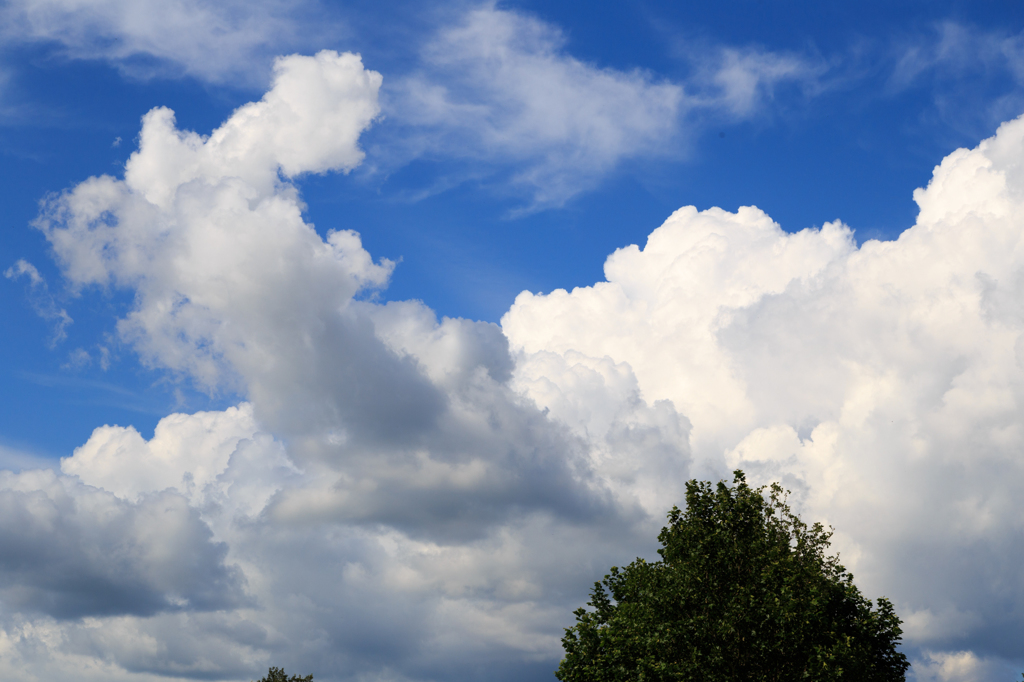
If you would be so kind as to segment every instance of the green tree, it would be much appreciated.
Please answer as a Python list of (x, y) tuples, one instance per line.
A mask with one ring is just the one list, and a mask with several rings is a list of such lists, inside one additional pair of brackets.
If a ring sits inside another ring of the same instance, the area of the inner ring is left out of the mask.
[(313, 674), (302, 677), (295, 675), (288, 677), (283, 669), (274, 667), (270, 667), (267, 676), (256, 682), (313, 682)]
[(576, 610), (577, 625), (566, 630), (563, 644), (566, 654), (555, 676), (564, 682), (725, 682), (812, 681), (887, 682), (904, 680), (909, 663), (897, 649), (901, 636), (900, 621), (888, 599), (879, 598), (876, 608), (863, 597), (836, 556), (826, 556), (831, 533), (817, 523), (809, 527), (790, 511), (782, 487), (750, 489), (741, 471), (735, 471), (734, 486), (688, 481), (685, 512), (674, 507), (668, 514), (669, 524), (659, 534), (661, 560), (653, 563), (638, 559), (620, 571), (616, 566), (592, 591), (591, 610)]

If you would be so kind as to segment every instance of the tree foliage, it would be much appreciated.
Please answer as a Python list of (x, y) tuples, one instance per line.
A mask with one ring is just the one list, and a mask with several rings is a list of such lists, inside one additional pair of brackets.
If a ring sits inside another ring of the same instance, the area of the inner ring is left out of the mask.
[(313, 682), (313, 674), (302, 677), (295, 675), (288, 677), (283, 668), (270, 667), (267, 676), (256, 682)]
[(832, 534), (817, 523), (809, 527), (790, 511), (782, 487), (750, 489), (741, 470), (735, 472), (734, 486), (688, 481), (685, 512), (674, 507), (668, 514), (669, 524), (659, 534), (661, 560), (653, 563), (638, 559), (620, 571), (616, 566), (592, 591), (591, 610), (576, 610), (577, 625), (566, 630), (563, 644), (566, 654), (555, 676), (564, 682), (649, 682), (820, 681), (887, 682), (904, 680), (909, 663), (897, 649), (901, 636), (900, 621), (888, 599), (879, 598), (876, 609), (859, 591), (837, 557), (825, 555)]

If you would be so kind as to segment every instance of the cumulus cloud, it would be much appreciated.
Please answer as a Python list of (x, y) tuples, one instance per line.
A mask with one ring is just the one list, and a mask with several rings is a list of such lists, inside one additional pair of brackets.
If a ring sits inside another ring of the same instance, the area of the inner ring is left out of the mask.
[(242, 107), (207, 137), (177, 129), (168, 109), (150, 111), (123, 178), (91, 178), (48, 203), (38, 222), (75, 294), (109, 286), (134, 292), (133, 307), (117, 324), (118, 335), (149, 364), (212, 391), (238, 391), (247, 401), (225, 411), (167, 416), (148, 440), (129, 426), (102, 426), (54, 472), (4, 473), (2, 542), (15, 549), (0, 567), (0, 600), (13, 606), (0, 621), (1, 671), (53, 679), (250, 678), (269, 663), (331, 679), (469, 679), (485, 668), (515, 679), (549, 673), (559, 654), (558, 638), (593, 578), (651, 548), (661, 517), (693, 475), (717, 477), (741, 466), (757, 481), (782, 480), (804, 517), (836, 525), (835, 544), (867, 593), (895, 599), (921, 679), (971, 679), (1013, 661), (1024, 633), (1021, 516), (1014, 483), (1021, 478), (1024, 244), (1024, 118), (1009, 122), (975, 149), (952, 152), (916, 196), (920, 217), (897, 241), (855, 243), (852, 230), (838, 221), (789, 235), (760, 210), (679, 209), (639, 247), (624, 247), (607, 259), (605, 282), (567, 292), (520, 295), (500, 325), (442, 317), (417, 301), (376, 303), (371, 292), (386, 285), (393, 264), (373, 260), (354, 231), (317, 229), (304, 220), (296, 180), (304, 173), (351, 169), (360, 162), (359, 136), (377, 117), (380, 76), (364, 69), (357, 56), (325, 52), (279, 60), (273, 87), (261, 101)]
[(243, 603), (243, 584), (238, 571), (224, 564), (225, 544), (212, 542), (210, 530), (182, 496), (168, 493), (149, 496), (135, 504), (127, 504), (112, 495), (43, 469), (18, 473), (0, 472), (0, 557), (0, 601), (7, 610), (46, 614), (58, 619), (121, 614), (149, 615), (157, 612), (183, 608), (200, 611), (228, 608)]
[(141, 1), (123, 0), (10, 0), (2, 10), (5, 38), (11, 42), (41, 41), (57, 45), (68, 57), (76, 59), (99, 59), (111, 62), (125, 74), (139, 78), (187, 75), (214, 82), (241, 81), (247, 84), (262, 81), (272, 57), (297, 44), (299, 35), (307, 36), (315, 27), (298, 24), (296, 4), (267, 0), (256, 2), (208, 2), (204, 0)]
[(501, 322), (513, 348), (525, 353), (575, 353), (629, 364), (647, 401), (670, 400), (693, 424), (691, 447), (701, 470), (718, 475), (740, 466), (762, 481), (778, 479), (795, 491), (804, 515), (834, 524), (843, 558), (870, 593), (891, 595), (907, 621), (908, 643), (1013, 661), (1024, 629), (1024, 586), (1018, 569), (1024, 520), (1015, 501), (1024, 466), (1020, 454), (1023, 320), (1018, 303), (1024, 265), (1022, 254), (1024, 179), (1019, 161), (1024, 139), (1024, 119), (1016, 119), (973, 150), (958, 149), (938, 166), (928, 187), (914, 192), (920, 211), (917, 223), (892, 242), (867, 241), (858, 249), (850, 229), (839, 222), (789, 235), (753, 206), (736, 212), (682, 208), (651, 234), (645, 247), (620, 248), (605, 264), (606, 283), (545, 295), (521, 294)]
[(162, 419), (156, 428), (153, 438), (147, 442), (135, 429), (108, 425), (96, 429), (89, 441), (75, 450), (73, 456), (62, 459), (61, 470), (87, 483), (134, 502), (149, 493), (172, 489), (189, 494), (194, 504), (201, 504), (201, 495), (224, 473), (232, 456), (240, 452), (239, 445), (244, 439), (252, 439), (258, 430), (252, 415), (251, 405), (243, 404), (220, 412), (202, 412), (191, 415), (175, 414)]
[(656, 518), (679, 502), (680, 482), (686, 480), (690, 465), (689, 448), (691, 424), (669, 400), (645, 401), (636, 377), (627, 362), (616, 363), (607, 356), (597, 358), (570, 351), (563, 353), (542, 351), (518, 356), (513, 386), (523, 394), (528, 396), (554, 419), (570, 427), (575, 434), (589, 444), (594, 470), (625, 505), (635, 499), (651, 517)]
[[(167, 416), (148, 439), (129, 426), (102, 426), (61, 465), (51, 484), (80, 489), (127, 510), (171, 502), (197, 524), (191, 536), (211, 544), (206, 572), (167, 562), (167, 570), (187, 581), (124, 595), (122, 609), (103, 613), (83, 607), (68, 614), (94, 620), (63, 623), (64, 612), (18, 607), (33, 628), (49, 622), (56, 639), (34, 634), (13, 646), (9, 670), (36, 669), (43, 657), (65, 677), (85, 651), (101, 652), (121, 676), (166, 675), (247, 678), (268, 663), (313, 670), (319, 679), (357, 679), (370, 674), (412, 679), (461, 678), (480, 665), (504, 670), (511, 680), (552, 665), (562, 626), (596, 571), (650, 544), (666, 499), (676, 498), (689, 466), (688, 423), (668, 402), (646, 403), (628, 366), (582, 358), (548, 357), (548, 374), (513, 377), (516, 362), (497, 324), (441, 318), (420, 302), (375, 303), (371, 291), (386, 285), (393, 264), (371, 259), (354, 231), (316, 228), (305, 221), (295, 179), (305, 173), (352, 169), (363, 157), (357, 139), (377, 116), (380, 75), (366, 70), (354, 54), (323, 53), (279, 59), (272, 88), (260, 101), (240, 108), (209, 136), (178, 130), (168, 109), (149, 112), (123, 178), (93, 177), (47, 203), (38, 221), (74, 294), (116, 287), (134, 292), (133, 307), (117, 324), (117, 334), (148, 364), (211, 391), (239, 391), (248, 401), (226, 411)], [(77, 559), (70, 532), (38, 541), (70, 565)], [(190, 580), (224, 595), (225, 603), (209, 605)], [(35, 588), (27, 576), (14, 574), (10, 590)], [(654, 464), (633, 463), (632, 455), (650, 448)], [(654, 479), (669, 469), (679, 476), (673, 483)], [(52, 580), (76, 595), (79, 582)], [(139, 634), (112, 645), (124, 630)], [(522, 394), (530, 384), (539, 400)], [(5, 631), (16, 638), (20, 621)]]
[(913, 662), (914, 678), (918, 682), (981, 682), (998, 679), (1009, 679), (1015, 676), (1011, 668), (997, 661), (980, 658), (970, 651), (948, 652), (925, 651), (922, 658)]
[[(67, 278), (74, 287), (93, 285), (134, 287), (141, 304), (120, 326), (121, 334), (134, 340), (148, 361), (188, 373), (207, 386), (216, 385), (224, 369), (223, 355), (234, 349), (255, 352), (259, 343), (247, 328), (228, 325), (225, 313), (234, 306), (240, 322), (246, 311), (235, 306), (254, 305), (283, 315), (294, 302), (285, 298), (266, 275), (301, 260), (306, 267), (286, 270), (290, 287), (311, 293), (301, 301), (306, 310), (336, 308), (363, 287), (383, 285), (390, 271), (390, 263), (373, 264), (351, 231), (333, 231), (324, 242), (301, 218), (301, 205), (287, 179), (307, 172), (351, 169), (363, 159), (357, 137), (379, 112), (376, 100), (380, 74), (364, 70), (358, 56), (323, 51), (315, 57), (286, 57), (276, 62), (274, 86), (261, 101), (242, 107), (210, 137), (176, 130), (171, 110), (156, 108), (144, 117), (139, 149), (127, 162), (124, 181), (107, 176), (93, 178), (52, 201), (36, 223), (52, 243)], [(243, 290), (247, 301), (236, 300)]]
[[(137, 306), (117, 325), (123, 339), (133, 344), (151, 365), (181, 372), (207, 388), (240, 388), (251, 398), (256, 417), (273, 432), (292, 439), (292, 454), (304, 466), (327, 468), (314, 488), (283, 493), (277, 513), (289, 518), (356, 520), (473, 533), (500, 507), (546, 507), (559, 513), (590, 514), (603, 503), (574, 482), (576, 474), (566, 454), (580, 449), (569, 433), (547, 427), (547, 420), (506, 386), (511, 365), (505, 340), (496, 326), (457, 320), (437, 321), (432, 312), (411, 303), (380, 307), (352, 301), (357, 292), (386, 284), (392, 264), (374, 262), (351, 231), (328, 231), (325, 239), (303, 221), (295, 187), (285, 179), (303, 172), (352, 167), (362, 158), (355, 141), (377, 113), (378, 74), (364, 71), (357, 57), (323, 52), (315, 58), (292, 57), (279, 60), (274, 88), (258, 103), (241, 108), (208, 138), (175, 130), (171, 111), (158, 109), (145, 116), (139, 150), (127, 162), (124, 179), (93, 178), (52, 202), (39, 221), (73, 286), (108, 285), (134, 288)], [(109, 452), (81, 452), (82, 467), (102, 466)], [(116, 439), (139, 443), (137, 434), (121, 430)]]

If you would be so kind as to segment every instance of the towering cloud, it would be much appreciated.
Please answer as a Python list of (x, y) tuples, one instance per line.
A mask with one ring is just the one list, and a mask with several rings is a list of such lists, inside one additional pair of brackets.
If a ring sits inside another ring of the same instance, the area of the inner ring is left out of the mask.
[(640, 247), (625, 247), (608, 258), (605, 282), (570, 292), (520, 295), (501, 325), (438, 317), (420, 301), (377, 303), (365, 293), (386, 286), (393, 264), (374, 260), (351, 229), (317, 229), (304, 220), (296, 182), (303, 174), (352, 169), (362, 160), (358, 137), (377, 117), (380, 78), (351, 53), (280, 58), (272, 89), (258, 102), (242, 107), (208, 137), (178, 130), (168, 109), (150, 111), (123, 178), (93, 177), (50, 202), (38, 220), (71, 287), (85, 296), (99, 286), (130, 290), (134, 303), (116, 330), (147, 364), (204, 388), (236, 392), (243, 401), (226, 411), (168, 415), (148, 441), (132, 428), (105, 425), (61, 464), (61, 473), (30, 471), (0, 476), (0, 544), (9, 549), (0, 563), (0, 676), (33, 679), (249, 679), (270, 664), (315, 674), (318, 680), (539, 679), (549, 677), (559, 653), (558, 638), (594, 578), (652, 547), (664, 510), (681, 501), (684, 481), (742, 467), (762, 481), (782, 479), (804, 516), (836, 525), (836, 545), (868, 594), (892, 596), (904, 616), (920, 679), (967, 679), (1006, 666), (1024, 632), (1024, 587), (1019, 574), (1024, 520), (1014, 496), (1022, 472), (1020, 418), (1024, 207), (1024, 120), (1012, 121), (976, 149), (952, 153), (917, 195), (921, 218), (896, 241), (858, 244), (840, 222), (789, 235), (756, 208), (677, 211)]
[[(692, 420), (694, 457), (709, 474), (740, 466), (763, 480), (777, 478), (796, 491), (804, 515), (836, 526), (836, 546), (870, 593), (892, 595), (907, 621), (907, 641), (928, 650), (921, 668), (948, 670), (947, 661), (1019, 658), (1017, 643), (1024, 634), (1024, 582), (1017, 567), (1023, 557), (1024, 518), (1015, 497), (1024, 474), (1022, 405), (1024, 401), (1024, 318), (1019, 304), (1024, 273), (1024, 119), (1016, 119), (973, 150), (958, 149), (939, 165), (929, 186), (914, 193), (921, 211), (917, 223), (892, 242), (867, 241), (858, 249), (849, 228), (837, 223), (788, 235), (756, 208), (726, 211), (682, 208), (651, 234), (645, 248), (621, 248), (605, 263), (606, 283), (542, 296), (522, 293), (502, 322), (511, 344), (528, 358), (539, 352), (571, 353), (629, 363), (647, 400), (669, 400)], [(949, 659), (945, 647), (974, 653)]]
[[(200, 548), (179, 548), (194, 567), (145, 555), (144, 577), (160, 568), (185, 584), (151, 579), (105, 613), (97, 607), (58, 607), (75, 596), (73, 532), (40, 535), (38, 542), (62, 560), (42, 583), (12, 570), (10, 590), (32, 591), (20, 613), (48, 600), (59, 605), (39, 610), (65, 638), (110, 655), (119, 675), (168, 674), (245, 677), (270, 663), (313, 669), (319, 678), (348, 679), (392, 668), (395, 675), (416, 679), (465, 675), (476, 666), (498, 667), (514, 678), (535, 667), (548, 669), (557, 652), (559, 630), (599, 565), (614, 563), (625, 545), (635, 554), (655, 532), (650, 511), (669, 503), (688, 470), (687, 422), (667, 403), (647, 405), (625, 365), (550, 357), (555, 377), (520, 377), (566, 394), (549, 414), (519, 390), (507, 341), (497, 325), (437, 317), (420, 302), (371, 303), (358, 294), (385, 286), (393, 264), (374, 261), (351, 230), (318, 231), (304, 220), (294, 179), (304, 173), (351, 169), (362, 160), (358, 136), (376, 118), (380, 77), (349, 53), (280, 58), (273, 86), (261, 101), (242, 107), (208, 137), (178, 130), (168, 109), (150, 111), (123, 178), (94, 177), (51, 201), (38, 219), (72, 288), (116, 287), (134, 291), (134, 307), (116, 325), (121, 339), (135, 348), (144, 362), (211, 390), (235, 390), (249, 400), (227, 411), (167, 416), (148, 442), (132, 428), (103, 426), (67, 459), (49, 486), (62, 488), (68, 510), (96, 508), (95, 497), (135, 515), (162, 504), (185, 515), (173, 525)], [(31, 472), (12, 477), (18, 490), (32, 491), (12, 501), (12, 514), (42, 525), (63, 516), (31, 502), (48, 492)], [(73, 646), (57, 643), (36, 650), (58, 678), (76, 666)], [(675, 486), (647, 486), (664, 471), (629, 460), (650, 446), (674, 473)], [(10, 662), (10, 671), (41, 669), (28, 644)], [(120, 627), (143, 633), (138, 643), (105, 644)], [(586, 394), (574, 395), (573, 381), (586, 383)], [(211, 660), (209, 642), (223, 643)], [(121, 542), (138, 545), (126, 531)]]

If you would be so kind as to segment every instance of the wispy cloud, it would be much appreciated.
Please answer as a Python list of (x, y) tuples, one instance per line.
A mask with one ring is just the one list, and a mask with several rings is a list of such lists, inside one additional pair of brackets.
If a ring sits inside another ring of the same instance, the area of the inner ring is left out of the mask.
[(712, 58), (703, 58), (692, 79), (676, 83), (641, 69), (623, 70), (582, 62), (566, 50), (566, 38), (558, 28), (529, 14), (485, 5), (467, 12), (456, 24), (442, 28), (423, 50), (421, 68), (386, 88), (385, 109), (393, 124), (403, 129), (396, 142), (399, 164), (414, 158), (455, 158), (475, 162), (465, 177), (480, 177), (479, 163), (490, 167), (490, 183), (525, 193), (532, 209), (559, 206), (579, 193), (591, 189), (626, 160), (642, 158), (682, 156), (691, 135), (703, 128), (702, 119), (715, 116), (733, 120), (754, 116), (771, 100), (775, 87), (786, 82), (811, 83), (823, 69), (795, 55), (745, 49), (717, 48)]
[[(814, 98), (858, 90), (871, 80), (884, 79), (868, 97), (922, 87), (932, 88), (935, 111), (945, 124), (973, 137), (1017, 113), (1024, 103), (1017, 86), (1024, 82), (1024, 38), (948, 21), (918, 33), (837, 46), (825, 55), (814, 50), (775, 50), (769, 46), (725, 44), (704, 39), (666, 38), (667, 48), (688, 68), (671, 79), (644, 69), (590, 63), (573, 55), (571, 43), (560, 28), (527, 12), (485, 3), (443, 11), (443, 25), (415, 18), (403, 71), (385, 73), (381, 102), (386, 116), (373, 138), (367, 171), (385, 178), (417, 160), (437, 164), (431, 180), (399, 190), (399, 195), (416, 199), (468, 183), (520, 198), (519, 213), (557, 207), (596, 187), (621, 168), (637, 160), (684, 160), (694, 138), (711, 129), (746, 121), (796, 114)], [(326, 21), (310, 4), (264, 0), (254, 3), (177, 0), (165, 3), (118, 0), (14, 0), (1, 9), (8, 42), (46, 42), (69, 58), (103, 60), (135, 78), (187, 76), (218, 84), (258, 85), (269, 77), (273, 55), (296, 48), (310, 53), (336, 41), (343, 11)], [(1017, 85), (1004, 93), (964, 96), (990, 84), (1001, 73)]]
[(592, 185), (624, 158), (659, 153), (674, 142), (678, 120), (686, 106), (684, 89), (639, 70), (628, 72), (599, 67), (579, 61), (563, 50), (565, 40), (558, 29), (526, 14), (486, 7), (469, 11), (458, 24), (442, 29), (423, 50), (421, 69), (391, 86), (386, 112), (405, 132), (406, 152), (413, 156), (455, 157), (503, 166), (511, 184), (526, 188), (538, 205), (556, 205)]
[(4, 276), (11, 280), (17, 280), (24, 277), (28, 279), (29, 300), (39, 316), (53, 324), (53, 330), (49, 346), (54, 346), (67, 337), (66, 328), (74, 322), (65, 309), (58, 305), (45, 280), (35, 266), (23, 259), (19, 259), (16, 263), (4, 271)]
[(1024, 107), (1024, 33), (1014, 34), (999, 30), (984, 29), (954, 21), (936, 23), (925, 31), (896, 38), (885, 56), (891, 65), (885, 89), (892, 95), (915, 89), (924, 89), (931, 92), (937, 113), (947, 125), (966, 134), (974, 135), (980, 130), (988, 130), (1000, 122), (1019, 114)]
[(3, 24), (2, 35), (8, 43), (43, 42), (54, 45), (69, 58), (105, 60), (127, 75), (135, 78), (189, 76), (216, 83), (238, 82), (250, 86), (265, 82), (273, 56), (307, 43), (328, 29), (323, 24), (303, 20), (304, 2), (285, 2), (278, 0), (207, 2), (202, 0), (9, 0), (0, 11)]
[[(667, 39), (673, 56), (686, 68), (687, 74), (683, 79), (699, 107), (695, 113), (716, 120), (719, 124), (745, 120), (775, 113), (778, 108), (785, 105), (793, 92), (805, 101), (833, 89), (838, 64), (815, 52), (780, 51), (757, 45), (730, 45), (692, 37), (672, 36)], [(690, 123), (699, 129), (702, 122), (699, 118)], [(785, 102), (779, 95), (785, 90)]]
[(52, 469), (58, 466), (57, 460), (43, 457), (18, 448), (0, 444), (0, 471), (7, 471), (20, 472), (26, 470)]
[[(786, 82), (811, 83), (821, 69), (799, 55), (719, 45), (701, 54), (692, 79), (677, 83), (640, 68), (625, 69), (589, 63), (574, 57), (560, 28), (527, 13), (487, 3), (445, 14), (450, 23), (427, 29), (410, 72), (386, 74), (382, 102), (387, 116), (370, 165), (387, 174), (416, 159), (438, 160), (450, 166), (427, 187), (410, 190), (410, 196), (420, 196), (471, 181), (524, 198), (524, 211), (560, 206), (583, 191), (591, 190), (626, 161), (643, 158), (680, 158), (705, 118), (745, 119), (770, 105), (775, 89)], [(270, 0), (218, 3), (190, 0), (163, 2), (116, 0), (12, 0), (0, 11), (9, 43), (47, 43), (69, 58), (106, 61), (133, 78), (188, 76), (219, 84), (257, 85), (267, 80), (273, 55), (296, 48), (311, 52), (334, 42), (340, 29), (309, 12), (307, 5)]]
[(1018, 83), (1024, 82), (1024, 34), (1013, 35), (1002, 31), (981, 30), (975, 27), (951, 21), (935, 24), (929, 32), (901, 40), (897, 43), (895, 63), (890, 80), (890, 86), (895, 89), (910, 87), (927, 76), (950, 77), (964, 77), (984, 70), (999, 69), (1010, 73)]

